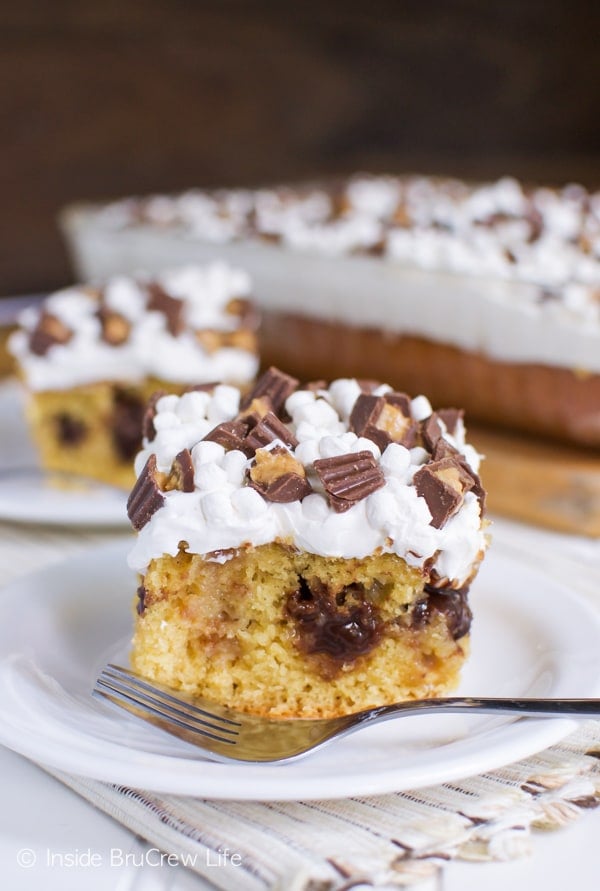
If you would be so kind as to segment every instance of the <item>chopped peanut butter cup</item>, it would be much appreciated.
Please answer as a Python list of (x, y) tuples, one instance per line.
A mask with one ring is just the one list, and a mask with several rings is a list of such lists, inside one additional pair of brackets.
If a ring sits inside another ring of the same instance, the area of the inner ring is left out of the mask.
[(286, 503), (302, 499), (313, 491), (306, 477), (304, 467), (285, 449), (279, 445), (270, 450), (261, 448), (256, 453), (255, 459), (249, 471), (248, 478), (248, 484), (262, 495), (267, 501), (282, 503)]
[(185, 324), (183, 318), (183, 314), (184, 304), (182, 300), (173, 297), (168, 294), (161, 285), (156, 282), (151, 282), (147, 284), (148, 300), (147, 308), (162, 313), (165, 318), (167, 328), (174, 337), (178, 336), (184, 330)]
[(255, 451), (277, 440), (281, 440), (284, 444), (290, 448), (295, 448), (298, 444), (296, 437), (292, 434), (288, 427), (272, 412), (267, 412), (249, 432), (246, 437), (245, 443), (247, 447)]
[(355, 504), (385, 485), (385, 479), (381, 470), (373, 455), (369, 450), (322, 459), (317, 459), (314, 463), (315, 470), (324, 487), (330, 506), (337, 512), (343, 512), (349, 509)]
[(156, 455), (151, 455), (148, 459), (135, 484), (127, 501), (127, 510), (128, 516), (134, 528), (138, 531), (142, 529), (151, 518), (165, 503), (165, 498), (158, 485), (158, 475), (156, 459)]
[(377, 444), (382, 452), (393, 441), (411, 449), (417, 442), (418, 425), (412, 418), (410, 412), (410, 401), (408, 397), (399, 393), (392, 393), (379, 396), (368, 393), (362, 393), (357, 399), (353, 408), (350, 419), (351, 429), (359, 435), (369, 439)]
[(29, 347), (32, 353), (39, 356), (45, 355), (50, 347), (57, 344), (66, 344), (71, 340), (73, 333), (69, 327), (62, 322), (59, 318), (48, 312), (44, 312), (40, 317), (36, 326), (30, 336), (29, 343)]
[(462, 505), (465, 493), (474, 487), (474, 481), (471, 475), (465, 471), (463, 464), (454, 457), (448, 457), (422, 466), (414, 475), (413, 481), (418, 494), (424, 498), (432, 516), (431, 525), (437, 528), (442, 528), (447, 521)]
[(272, 366), (261, 376), (254, 387), (241, 402), (240, 407), (243, 411), (249, 407), (253, 400), (262, 397), (268, 397), (274, 412), (279, 414), (284, 405), (286, 400), (298, 387), (299, 381)]
[(128, 340), (131, 329), (131, 323), (124, 316), (117, 312), (111, 310), (102, 304), (97, 312), (97, 316), (101, 324), (102, 332), (102, 339), (112, 346), (116, 346), (120, 345)]
[(169, 474), (164, 484), (164, 491), (178, 490), (185, 492), (190, 492), (194, 491), (194, 467), (190, 451), (188, 449), (184, 449), (176, 455)]
[(246, 444), (245, 439), (249, 429), (249, 425), (241, 420), (225, 421), (218, 425), (205, 436), (203, 440), (215, 442), (223, 446), (227, 450), (239, 450), (245, 452), (249, 456), (253, 454), (254, 449)]

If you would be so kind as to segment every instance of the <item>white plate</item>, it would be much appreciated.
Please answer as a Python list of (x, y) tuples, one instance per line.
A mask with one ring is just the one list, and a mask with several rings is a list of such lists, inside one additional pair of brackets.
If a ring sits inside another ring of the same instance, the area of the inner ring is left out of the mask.
[[(130, 632), (130, 607), (137, 581), (124, 564), (130, 541), (99, 548), (11, 584), (0, 595), (0, 741), (17, 752), (56, 768), (106, 781), (165, 792), (226, 799), (281, 800), (347, 797), (420, 787), (486, 771), (534, 753), (562, 738), (576, 726), (573, 720), (441, 716), (408, 718), (363, 730), (297, 762), (275, 766), (227, 765), (206, 761), (192, 747), (91, 698), (90, 692), (96, 673), (107, 657), (125, 659)], [(512, 696), (597, 696), (600, 692), (600, 618), (575, 592), (499, 548), (492, 546), (473, 591), (473, 649), (460, 690), (463, 694)]]
[[(0, 519), (63, 525), (114, 526), (129, 525), (126, 510), (126, 494), (114, 489), (84, 484), (75, 488), (60, 488), (20, 473), (20, 468), (39, 468), (39, 460), (29, 434), (23, 412), (23, 394), (17, 382), (10, 381), (0, 384), (0, 501)], [(14, 475), (5, 475), (4, 471), (14, 469)]]

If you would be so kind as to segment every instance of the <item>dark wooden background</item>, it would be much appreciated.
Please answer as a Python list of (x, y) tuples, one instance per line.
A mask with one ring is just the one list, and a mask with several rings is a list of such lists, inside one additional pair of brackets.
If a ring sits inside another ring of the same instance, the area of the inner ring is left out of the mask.
[(46, 289), (67, 282), (71, 275), (55, 222), (56, 211), (66, 202), (196, 186), (254, 184), (362, 169), (397, 171), (409, 169), (472, 176), (493, 176), (508, 172), (544, 181), (578, 180), (590, 185), (600, 185), (600, 3), (596, 0), (503, 0), (439, 0), (372, 0), (368, 2), (195, 0), (84, 0), (46, 3), (20, 0), (0, 8), (0, 153), (1, 167), (0, 294)]

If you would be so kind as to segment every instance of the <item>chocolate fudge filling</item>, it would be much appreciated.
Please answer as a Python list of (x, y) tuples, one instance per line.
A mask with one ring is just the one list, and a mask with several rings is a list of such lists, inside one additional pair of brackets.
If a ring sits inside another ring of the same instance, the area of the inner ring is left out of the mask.
[(136, 611), (139, 616), (143, 616), (146, 610), (146, 601), (147, 593), (146, 589), (144, 585), (140, 585), (137, 589), (136, 594), (137, 596)]
[(317, 578), (306, 579), (300, 576), (298, 588), (287, 596), (286, 612), (294, 620), (298, 647), (306, 653), (327, 657), (328, 665), (323, 664), (323, 674), (333, 675), (342, 665), (370, 652), (381, 639), (382, 623), (377, 609), (369, 599), (367, 590), (361, 584), (351, 584), (335, 594)]
[(114, 398), (112, 420), (112, 436), (115, 449), (120, 458), (124, 461), (132, 461), (141, 447), (142, 437), (142, 431), (146, 410), (145, 404), (140, 398), (125, 390), (116, 388), (114, 392)]
[(57, 439), (63, 446), (75, 446), (82, 442), (87, 436), (87, 428), (84, 422), (67, 413), (60, 413), (55, 418)]
[[(384, 625), (371, 597), (374, 592), (359, 584), (351, 584), (336, 594), (317, 578), (306, 579), (300, 576), (298, 588), (288, 595), (285, 610), (295, 623), (296, 645), (306, 654), (321, 657), (321, 673), (332, 678), (342, 665), (369, 653), (380, 641)], [(410, 628), (417, 630), (424, 628), (436, 614), (442, 614), (445, 618), (449, 633), (455, 641), (469, 633), (472, 616), (467, 600), (468, 588), (442, 591), (427, 583), (424, 588), (425, 596), (414, 605), (411, 616)]]
[(445, 616), (448, 629), (454, 640), (458, 640), (469, 632), (472, 619), (472, 613), (468, 603), (468, 588), (440, 590), (429, 584), (425, 584), (424, 589), (427, 596), (416, 603), (412, 613), (412, 627), (416, 629), (424, 627), (432, 618), (435, 613), (441, 614)]

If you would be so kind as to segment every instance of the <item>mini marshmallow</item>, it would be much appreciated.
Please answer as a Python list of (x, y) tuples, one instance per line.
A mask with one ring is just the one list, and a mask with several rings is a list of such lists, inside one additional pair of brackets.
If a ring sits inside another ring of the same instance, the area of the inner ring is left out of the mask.
[(413, 418), (417, 421), (421, 421), (431, 416), (433, 409), (427, 397), (420, 395), (411, 400), (411, 413)]
[(205, 462), (196, 467), (194, 475), (194, 480), (195, 484), (200, 490), (211, 491), (224, 488), (229, 480), (226, 471), (217, 464), (213, 462)]
[(244, 481), (248, 460), (245, 454), (238, 450), (232, 450), (225, 453), (221, 463), (222, 468), (226, 472), (228, 480), (233, 486), (241, 486)]
[(218, 443), (207, 440), (196, 443), (192, 450), (192, 458), (195, 466), (206, 463), (220, 463), (225, 453), (224, 447)]

